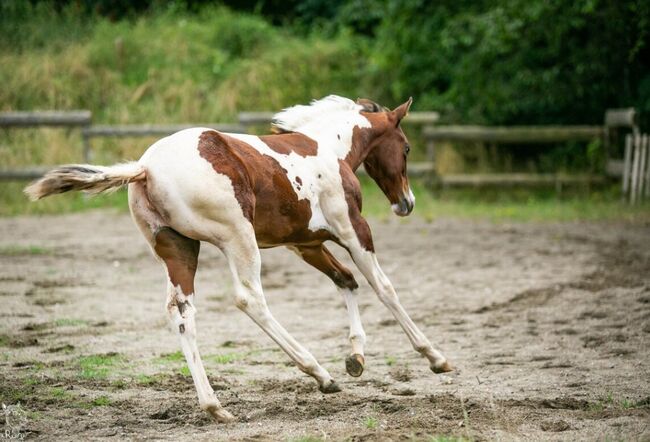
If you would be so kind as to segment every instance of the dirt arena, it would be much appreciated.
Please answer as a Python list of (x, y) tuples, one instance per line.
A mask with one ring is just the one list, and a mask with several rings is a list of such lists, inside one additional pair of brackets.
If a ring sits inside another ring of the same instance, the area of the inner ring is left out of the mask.
[(233, 306), (230, 277), (222, 254), (212, 246), (203, 245), (197, 281), (198, 339), (211, 383), (222, 403), (239, 419), (235, 424), (216, 424), (199, 409), (191, 379), (179, 354), (178, 341), (167, 325), (164, 312), (165, 282), (162, 268), (153, 258), (128, 215), (101, 211), (73, 215), (0, 219), (0, 402), (11, 406), (20, 402), (24, 415), (19, 430), (28, 439), (60, 440), (104, 438), (198, 440), (424, 440), (443, 435), (479, 440), (650, 440), (650, 226), (605, 223), (517, 224), (441, 219), (429, 223), (417, 218), (371, 221), (380, 262), (393, 282), (406, 309), (429, 338), (458, 368), (448, 375), (434, 375), (364, 281), (360, 290), (361, 313), (367, 335), (366, 370), (360, 379), (346, 375), (343, 361), (348, 352), (346, 311), (332, 283), (284, 248), (263, 252), (263, 278), (268, 302), (277, 319), (330, 371), (344, 391), (333, 395), (321, 395), (314, 381), (299, 371), (263, 332)]

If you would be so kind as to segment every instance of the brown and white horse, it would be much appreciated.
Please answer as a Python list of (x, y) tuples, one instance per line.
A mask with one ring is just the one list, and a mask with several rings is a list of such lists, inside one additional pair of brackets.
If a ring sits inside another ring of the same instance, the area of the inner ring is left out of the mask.
[(329, 96), (306, 106), (294, 106), (276, 114), (274, 123), (276, 134), (264, 136), (222, 133), (206, 128), (194, 128), (181, 131), (158, 141), (148, 149), (139, 161), (112, 166), (74, 165), (57, 167), (25, 189), (32, 200), (71, 190), (82, 190), (95, 193), (128, 184), (129, 203), (132, 216), (156, 256), (165, 266), (168, 279), (166, 310), (178, 336), (197, 391), (200, 405), (220, 421), (230, 421), (234, 417), (221, 406), (208, 381), (196, 343), (194, 279), (201, 240), (213, 244), (223, 250), (234, 278), (234, 302), (283, 349), (302, 371), (315, 378), (323, 394), (341, 391), (326, 369), (277, 322), (267, 307), (260, 277), (260, 248), (285, 246), (296, 252), (302, 259), (331, 278), (344, 297), (349, 315), (351, 352), (346, 361), (346, 371), (354, 377), (363, 373), (365, 334), (361, 323), (357, 300), (358, 285), (350, 271), (334, 258), (323, 243), (329, 239), (345, 248), (380, 299), (392, 313), (417, 351), (427, 358), (433, 371), (438, 373), (452, 370), (445, 357), (433, 347), (404, 310), (391, 283), (380, 267), (375, 254), (369, 226), (361, 214), (361, 190), (355, 171), (362, 163), (389, 200), (395, 213), (401, 216), (410, 214), (414, 206), (414, 197), (410, 189), (406, 171), (409, 144), (399, 125), (411, 106), (411, 99), (391, 112), (368, 100), (353, 101), (337, 96)]

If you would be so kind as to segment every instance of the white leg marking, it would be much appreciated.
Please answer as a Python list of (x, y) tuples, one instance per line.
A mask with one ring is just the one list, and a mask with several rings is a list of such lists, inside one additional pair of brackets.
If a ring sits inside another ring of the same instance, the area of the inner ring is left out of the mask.
[(180, 338), (181, 348), (186, 360), (197, 391), (200, 406), (220, 422), (229, 422), (235, 420), (233, 416), (221, 406), (210, 384), (205, 371), (196, 342), (196, 327), (194, 318), (196, 311), (193, 301), (195, 296), (191, 294), (186, 296), (181, 292), (180, 287), (174, 287), (171, 282), (168, 282), (167, 310), (173, 327)]
[(414, 349), (428, 359), (432, 370), (436, 372), (443, 371), (449, 371), (451, 368), (446, 359), (439, 351), (434, 348), (425, 336), (414, 323), (402, 306), (394, 289), (390, 281), (381, 269), (374, 253), (364, 250), (359, 246), (355, 246), (350, 248), (353, 260), (375, 291), (381, 301), (389, 309), (408, 337)]
[(364, 348), (366, 340), (366, 335), (363, 328), (358, 307), (358, 297), (356, 291), (348, 289), (339, 289), (344, 298), (348, 312), (350, 328), (349, 334), (349, 338), (352, 348), (352, 354), (364, 355)]
[(235, 302), (238, 308), (244, 312), (280, 346), (296, 364), (300, 370), (315, 378), (319, 384), (320, 390), (328, 393), (340, 390), (331, 376), (304, 347), (295, 340), (273, 316), (268, 308), (262, 289), (260, 277), (260, 259), (259, 250), (254, 242), (244, 241), (251, 244), (243, 244), (239, 241), (234, 240), (224, 247), (224, 251), (228, 259), (233, 277), (235, 289)]

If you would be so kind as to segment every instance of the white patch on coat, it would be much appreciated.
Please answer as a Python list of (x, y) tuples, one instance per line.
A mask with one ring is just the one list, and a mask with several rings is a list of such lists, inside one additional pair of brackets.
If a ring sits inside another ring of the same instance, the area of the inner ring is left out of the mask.
[(335, 95), (331, 95), (320, 100), (314, 101), (308, 106), (300, 105), (288, 108), (274, 116), (274, 125), (280, 129), (302, 133), (317, 142), (319, 151), (326, 149), (334, 152), (339, 159), (344, 159), (351, 150), (353, 131), (353, 127), (366, 128), (371, 127), (370, 121), (359, 113), (364, 108), (349, 99)]
[(165, 223), (180, 233), (191, 238), (217, 243), (228, 240), (235, 234), (247, 235), (252, 232), (252, 227), (244, 216), (243, 211), (236, 197), (230, 177), (215, 171), (211, 163), (202, 158), (198, 149), (199, 139), (202, 133), (214, 129), (204, 128), (193, 128), (181, 131), (160, 140), (150, 147), (139, 161), (147, 169), (147, 196), (163, 219)]

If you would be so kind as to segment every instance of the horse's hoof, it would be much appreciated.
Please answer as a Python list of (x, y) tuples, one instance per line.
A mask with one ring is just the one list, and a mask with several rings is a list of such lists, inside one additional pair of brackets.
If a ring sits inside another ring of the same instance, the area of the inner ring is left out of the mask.
[(323, 385), (319, 386), (319, 389), (322, 393), (327, 394), (336, 393), (341, 391), (341, 389), (336, 382), (332, 380), (327, 385)]
[(216, 405), (212, 405), (205, 410), (216, 420), (221, 423), (227, 423), (234, 422), (236, 419), (232, 414), (225, 409), (221, 407), (217, 407)]
[(445, 361), (445, 362), (439, 365), (431, 365), (431, 369), (434, 373), (438, 374), (443, 373), (450, 372), (454, 370), (453, 366), (447, 361)]
[(353, 377), (360, 377), (364, 370), (364, 365), (365, 361), (363, 355), (357, 354), (352, 354), (347, 357), (345, 361), (346, 370), (349, 375)]

